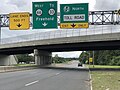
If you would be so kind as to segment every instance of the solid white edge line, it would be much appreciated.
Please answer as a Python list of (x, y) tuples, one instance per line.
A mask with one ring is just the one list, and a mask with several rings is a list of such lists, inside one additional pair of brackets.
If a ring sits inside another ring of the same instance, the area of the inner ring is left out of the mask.
[(89, 74), (90, 80), (90, 90), (93, 90), (92, 85), (92, 77), (90, 72), (90, 68), (89, 70)]
[(59, 75), (61, 73), (56, 73), (56, 75)]
[(92, 85), (92, 78), (90, 73), (90, 77), (91, 81), (90, 82), (91, 86), (91, 90), (93, 90)]
[(30, 83), (24, 85), (26, 86), (29, 86), (38, 82), (40, 81), (38, 80), (34, 81)]

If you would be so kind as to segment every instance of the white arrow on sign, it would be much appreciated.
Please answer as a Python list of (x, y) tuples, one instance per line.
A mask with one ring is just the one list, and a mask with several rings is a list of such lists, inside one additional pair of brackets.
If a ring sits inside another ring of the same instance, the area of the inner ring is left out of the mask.
[(44, 23), (41, 24), (44, 26), (44, 27), (48, 25), (45, 21)]

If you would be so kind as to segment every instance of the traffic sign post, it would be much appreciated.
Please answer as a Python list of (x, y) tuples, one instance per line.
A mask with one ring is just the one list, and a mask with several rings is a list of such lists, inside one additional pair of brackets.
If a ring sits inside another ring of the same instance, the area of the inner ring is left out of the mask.
[(89, 27), (88, 20), (89, 19), (88, 14), (89, 14), (88, 11), (88, 3), (83, 3), (79, 4), (61, 4), (60, 7), (60, 28), (88, 28)]
[(0, 45), (1, 43), (2, 35), (1, 34), (2, 30), (1, 29), (1, 25), (2, 21), (1, 18), (1, 14), (0, 17)]
[(33, 11), (32, 9), (33, 19), (33, 29), (46, 29), (57, 28), (58, 27), (57, 18), (57, 1), (52, 1), (48, 2), (33, 2), (32, 7)]
[(30, 14), (27, 12), (23, 13), (10, 13), (9, 17), (10, 15), (9, 21), (10, 21), (9, 25), (9, 29), (12, 30), (26, 30), (30, 28)]

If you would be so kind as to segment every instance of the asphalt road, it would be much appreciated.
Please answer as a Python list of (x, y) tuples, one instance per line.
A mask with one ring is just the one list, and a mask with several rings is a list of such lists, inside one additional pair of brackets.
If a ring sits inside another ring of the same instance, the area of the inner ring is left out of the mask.
[(59, 67), (70, 68), (81, 68), (85, 69), (86, 68), (87, 70), (88, 66), (87, 68), (83, 63), (82, 67), (80, 66), (78, 67), (78, 65), (79, 61), (77, 60), (73, 60), (67, 63), (56, 64), (52, 64), (49, 66), (47, 67)]
[(89, 77), (89, 72), (85, 71), (79, 71), (67, 70), (51, 69), (36, 69), (32, 70), (24, 71), (12, 72), (4, 73), (0, 73), (0, 90), (90, 90), (89, 87), (89, 81), (88, 83)]
[(72, 60), (70, 64), (63, 64), (62, 68), (63, 67), (74, 68), (87, 68), (83, 65), (82, 67), (80, 66), (78, 67), (78, 65), (79, 61), (77, 60)]

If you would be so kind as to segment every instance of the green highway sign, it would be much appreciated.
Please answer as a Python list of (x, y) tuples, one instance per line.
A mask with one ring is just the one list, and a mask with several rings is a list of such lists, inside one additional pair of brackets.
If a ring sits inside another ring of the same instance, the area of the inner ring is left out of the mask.
[(88, 28), (89, 26), (88, 22), (89, 18), (88, 14), (89, 16), (88, 9), (88, 3), (81, 3), (79, 4), (61, 4), (60, 7), (60, 28)]
[(33, 21), (33, 29), (45, 29), (58, 28), (57, 17), (57, 1), (52, 1), (48, 2), (34, 2), (32, 3), (32, 7)]

